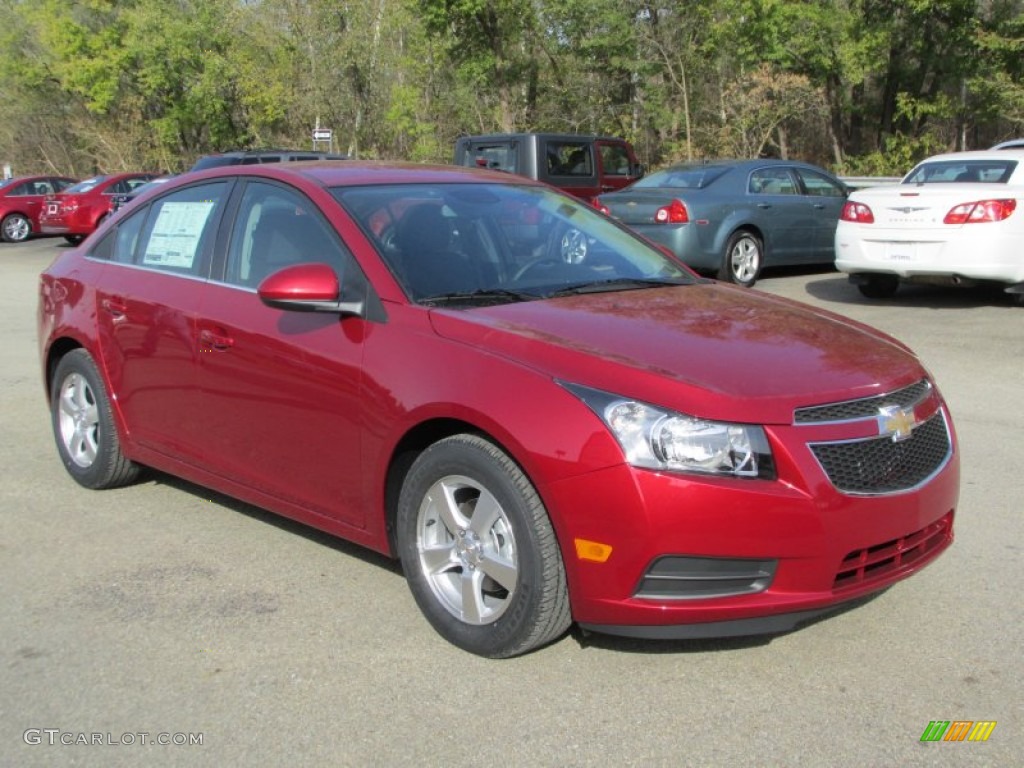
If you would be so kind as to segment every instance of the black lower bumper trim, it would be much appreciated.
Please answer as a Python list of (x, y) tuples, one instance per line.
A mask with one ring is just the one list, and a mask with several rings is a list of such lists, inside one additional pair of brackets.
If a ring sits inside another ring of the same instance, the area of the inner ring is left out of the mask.
[(582, 629), (598, 633), (645, 639), (704, 639), (779, 634), (792, 631), (801, 625), (831, 613), (838, 613), (862, 603), (863, 598), (823, 608), (754, 618), (716, 622), (670, 625), (609, 625), (579, 624)]

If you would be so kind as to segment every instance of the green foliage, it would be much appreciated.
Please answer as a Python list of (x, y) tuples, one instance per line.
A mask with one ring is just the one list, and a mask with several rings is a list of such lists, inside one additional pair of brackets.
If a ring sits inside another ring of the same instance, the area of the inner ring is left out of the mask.
[(617, 134), (632, 139), (650, 167), (672, 159), (774, 152), (856, 172), (897, 173), (928, 151), (984, 146), (1011, 135), (1024, 135), (1024, 0), (660, 0), (228, 0), (0, 0), (0, 161), (18, 161), (18, 170), (47, 169), (70, 173), (141, 168), (182, 169), (202, 152), (254, 145), (308, 146), (313, 125), (333, 128), (340, 150), (374, 157), (446, 162), (458, 134), (505, 130), (558, 130)]

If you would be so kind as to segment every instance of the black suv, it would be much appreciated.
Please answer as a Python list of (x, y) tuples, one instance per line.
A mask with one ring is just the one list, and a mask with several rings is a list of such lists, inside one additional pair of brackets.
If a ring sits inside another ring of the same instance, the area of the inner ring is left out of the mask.
[(288, 149), (260, 149), (258, 150), (241, 150), (207, 155), (199, 158), (189, 171), (196, 171), (211, 168), (230, 165), (241, 165), (312, 160), (340, 160), (347, 159), (346, 155), (333, 153)]

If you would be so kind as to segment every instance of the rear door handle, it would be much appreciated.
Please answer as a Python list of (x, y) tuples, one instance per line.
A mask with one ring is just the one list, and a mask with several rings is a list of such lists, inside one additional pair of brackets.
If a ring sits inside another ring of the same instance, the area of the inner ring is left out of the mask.
[(116, 319), (124, 317), (127, 311), (127, 306), (121, 299), (106, 298), (101, 301), (101, 308)]
[(199, 334), (199, 343), (201, 348), (206, 349), (226, 350), (231, 348), (234, 343), (233, 338), (224, 334), (218, 333), (208, 329), (202, 329)]

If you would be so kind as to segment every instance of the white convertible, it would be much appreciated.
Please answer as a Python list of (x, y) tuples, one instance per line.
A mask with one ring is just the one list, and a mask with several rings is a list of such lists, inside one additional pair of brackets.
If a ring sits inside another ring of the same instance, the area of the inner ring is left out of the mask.
[(1008, 292), (1024, 305), (1024, 148), (953, 153), (934, 156), (918, 164), (899, 184), (853, 191), (844, 207), (835, 234), (836, 265), (869, 298), (886, 298), (895, 294), (901, 280), (970, 286), (993, 282), (1005, 285)]

